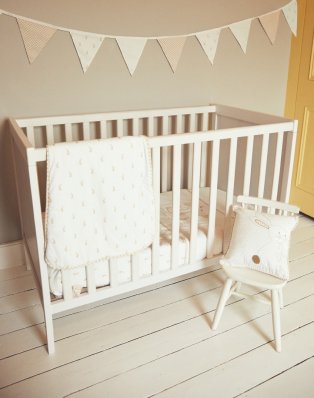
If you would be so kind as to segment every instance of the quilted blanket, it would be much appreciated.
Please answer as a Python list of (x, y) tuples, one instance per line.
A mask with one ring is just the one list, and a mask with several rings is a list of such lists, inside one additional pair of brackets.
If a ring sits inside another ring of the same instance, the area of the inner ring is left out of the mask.
[(155, 225), (155, 215), (150, 154), (145, 136), (127, 137), (57, 144), (47, 147), (47, 178), (45, 259), (49, 266), (56, 269), (72, 268), (80, 266), (86, 266), (110, 258), (133, 254), (149, 246), (153, 240)]

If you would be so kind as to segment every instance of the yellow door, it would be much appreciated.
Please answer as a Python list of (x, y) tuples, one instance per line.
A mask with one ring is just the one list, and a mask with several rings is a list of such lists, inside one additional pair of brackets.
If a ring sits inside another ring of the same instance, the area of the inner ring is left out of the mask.
[(287, 107), (288, 116), (298, 119), (299, 123), (295, 160), (290, 200), (293, 203), (299, 206), (302, 212), (314, 218), (314, 0), (298, 0), (299, 16), (299, 20), (298, 37), (292, 41), (291, 61), (288, 86)]

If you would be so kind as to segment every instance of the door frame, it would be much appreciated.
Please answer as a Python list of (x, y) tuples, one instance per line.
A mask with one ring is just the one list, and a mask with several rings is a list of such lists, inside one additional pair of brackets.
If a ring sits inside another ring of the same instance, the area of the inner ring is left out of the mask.
[[(299, 73), (301, 61), (303, 41), (304, 30), (307, 1), (314, 1), (312, 0), (297, 0), (298, 4), (298, 23), (297, 36), (292, 36), (291, 45), (289, 67), (286, 96), (285, 111), (285, 116), (291, 119), (295, 119), (295, 112), (299, 81)], [(290, 201), (292, 192), (295, 189), (297, 176), (297, 171), (299, 162), (301, 141), (301, 120), (299, 120), (298, 132), (295, 151), (294, 162), (291, 185), (290, 196)]]
[[(297, 93), (298, 87), (299, 73), (301, 58), (303, 39), (304, 26), (306, 9), (307, 0), (298, 0), (298, 23), (297, 36), (292, 36), (291, 46), (288, 77), (286, 97), (285, 112), (285, 116), (293, 119), (295, 116), (295, 110)], [(298, 146), (297, 148), (296, 154), (298, 154)]]

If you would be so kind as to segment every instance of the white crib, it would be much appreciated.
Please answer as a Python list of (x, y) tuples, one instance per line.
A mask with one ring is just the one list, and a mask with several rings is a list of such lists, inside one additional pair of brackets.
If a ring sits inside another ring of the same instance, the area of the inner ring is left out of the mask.
[[(21, 224), (27, 262), (32, 267), (44, 310), (49, 354), (55, 350), (53, 327), (53, 314), (154, 284), (217, 264), (226, 242), (229, 209), (236, 195), (244, 194), (288, 202), (296, 138), (297, 122), (274, 116), (218, 105), (184, 108), (107, 113), (101, 114), (37, 118), (18, 120), (10, 119), (10, 126)], [(42, 213), (45, 209), (45, 177), (46, 145), (64, 141), (85, 140), (143, 134), (148, 136), (152, 155), (153, 179), (156, 213), (155, 240), (148, 252), (149, 258), (148, 272), (141, 272), (140, 254), (133, 255), (128, 262), (129, 276), (121, 281), (116, 258), (108, 262), (107, 282), (100, 286), (96, 281), (94, 267), (87, 267), (84, 271), (87, 286), (78, 295), (69, 270), (60, 270), (61, 295), (55, 296), (50, 292), (48, 269), (44, 259), (44, 233)], [(187, 244), (188, 250), (185, 260), (180, 260), (182, 217), (182, 199), (188, 192), (189, 198)], [(160, 221), (166, 198), (170, 207), (170, 236), (165, 248), (162, 244)], [(160, 254), (165, 249), (169, 256), (167, 266), (161, 265)], [(220, 229), (221, 242), (217, 245), (217, 233)], [(203, 237), (203, 246), (200, 254), (200, 233)]]

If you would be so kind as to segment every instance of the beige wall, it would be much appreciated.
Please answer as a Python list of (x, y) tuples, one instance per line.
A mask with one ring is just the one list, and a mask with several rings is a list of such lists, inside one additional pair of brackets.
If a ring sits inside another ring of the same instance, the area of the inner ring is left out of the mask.
[[(9, 143), (5, 120), (9, 116), (20, 117), (63, 114), (99, 112), (103, 111), (207, 104), (213, 102), (223, 103), (282, 115), (284, 104), (290, 43), (290, 31), (281, 15), (277, 42), (272, 46), (258, 22), (254, 20), (248, 45), (247, 55), (244, 55), (228, 29), (222, 32), (214, 66), (211, 66), (196, 39), (192, 37), (187, 40), (177, 72), (173, 74), (156, 40), (148, 42), (134, 76), (130, 77), (115, 41), (109, 38), (105, 41), (87, 73), (83, 74), (69, 34), (58, 31), (33, 65), (29, 65), (15, 19), (1, 15), (0, 20), (0, 208), (0, 243), (18, 239), (20, 235)], [(196, 30), (198, 16), (203, 25), (199, 29), (204, 29), (204, 14), (210, 14), (209, 3), (203, 1), (202, 8), (196, 7), (192, 15), (190, 9), (183, 7), (179, 13), (173, 15), (171, 22), (172, 29), (178, 24), (182, 34), (182, 20), (188, 20), (189, 14), (194, 22), (193, 28)], [(13, 12), (25, 11), (25, 2), (14, 0), (0, 0), (0, 8), (10, 7)], [(46, 21), (48, 10), (36, 7), (36, 17)], [(137, 21), (149, 15), (149, 6), (143, 8), (143, 15), (137, 15)], [(121, 16), (121, 26), (124, 26), (123, 19), (129, 16), (125, 11)], [(34, 9), (36, 1), (30, 1)], [(88, 31), (94, 31), (91, 25)], [(82, 14), (78, 8), (77, 15)]]

